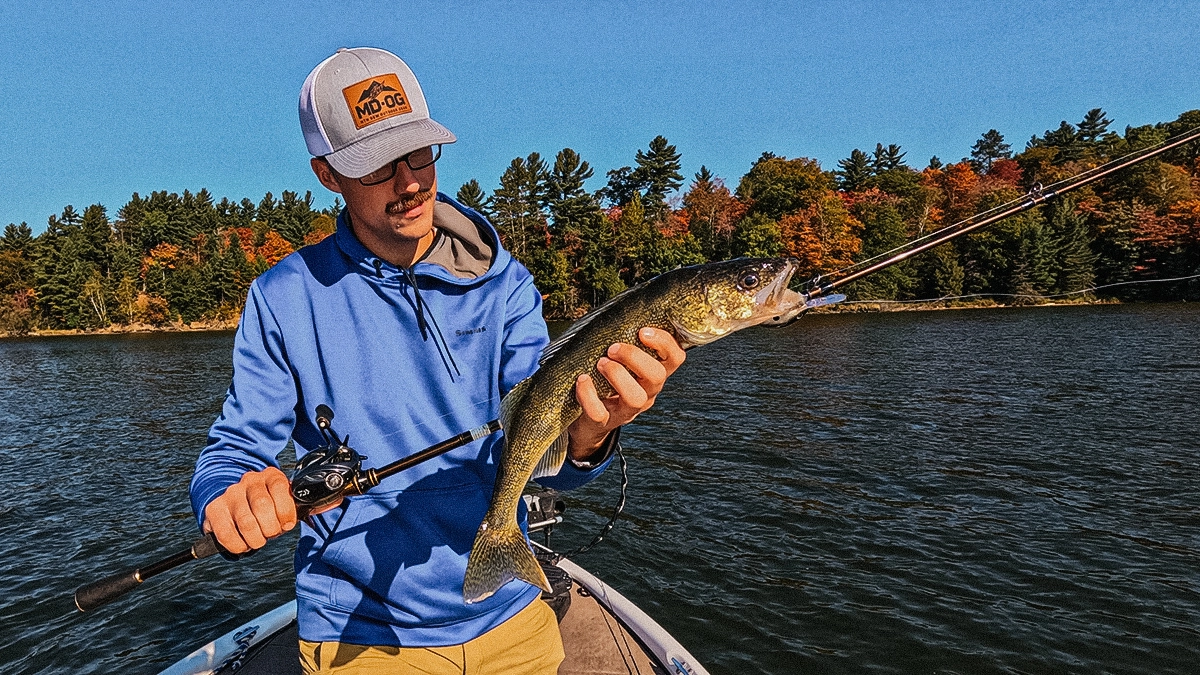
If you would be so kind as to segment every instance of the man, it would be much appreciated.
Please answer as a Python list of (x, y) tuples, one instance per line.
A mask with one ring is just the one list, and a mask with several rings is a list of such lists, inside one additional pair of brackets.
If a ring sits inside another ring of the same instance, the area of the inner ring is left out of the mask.
[[(337, 427), (367, 459), (363, 467), (379, 467), (497, 417), (501, 396), (536, 369), (538, 357), (548, 341), (538, 293), (528, 272), (501, 247), (496, 230), (479, 215), (437, 192), (435, 161), (455, 135), (431, 119), (417, 79), (399, 58), (381, 49), (342, 49), (312, 70), (301, 91), (299, 118), (319, 181), (346, 201), (334, 235), (283, 260), (252, 284), (235, 341), (233, 381), (191, 483), (192, 504), (202, 526), (234, 554), (257, 548), (298, 523), (287, 480), (274, 458), (292, 438), (300, 455), (323, 442), (314, 421), (316, 405), (327, 404), (337, 413)], [(498, 433), (411, 469), (303, 525), (295, 559), (302, 666), (307, 673), (384, 672), (554, 673), (563, 655), (556, 622), (536, 587), (513, 580), (483, 602), (465, 604), (461, 592), (467, 556), (491, 495), (502, 444)], [(575, 391), (584, 413), (569, 429), (568, 460), (557, 476), (539, 481), (562, 490), (577, 487), (597, 476), (610, 461), (619, 427), (647, 409), (685, 355), (670, 334), (644, 328), (639, 337), (659, 358), (631, 345), (614, 344), (597, 367), (618, 393), (601, 401), (590, 378), (580, 376)]]

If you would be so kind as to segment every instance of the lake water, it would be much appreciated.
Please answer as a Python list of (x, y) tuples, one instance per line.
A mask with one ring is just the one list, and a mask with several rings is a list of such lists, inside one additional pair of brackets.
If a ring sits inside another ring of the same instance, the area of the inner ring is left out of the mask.
[[(786, 329), (752, 329), (691, 353), (655, 408), (631, 425), (624, 436), (629, 465), (629, 501), (624, 517), (602, 545), (578, 559), (657, 619), (715, 673), (892, 672), (901, 673), (1196, 672), (1200, 649), (1200, 304), (811, 316)], [(76, 614), (70, 596), (78, 585), (176, 551), (196, 536), (186, 492), (191, 469), (229, 381), (231, 333), (0, 340), (0, 406), (6, 426), (0, 437), (0, 661), (6, 673), (152, 673), (216, 636), (292, 597), (290, 547), (280, 541), (244, 561), (205, 560), (153, 579), (125, 599), (87, 615)], [(620, 487), (612, 472), (568, 497), (567, 522), (552, 540), (562, 550), (586, 543), (605, 521)]]

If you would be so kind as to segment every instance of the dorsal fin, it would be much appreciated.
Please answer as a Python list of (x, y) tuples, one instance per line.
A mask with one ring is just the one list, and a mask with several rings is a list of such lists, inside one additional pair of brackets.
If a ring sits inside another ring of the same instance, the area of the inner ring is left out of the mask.
[(510, 421), (517, 408), (521, 405), (520, 401), (524, 398), (525, 391), (531, 386), (531, 377), (528, 377), (518, 383), (502, 398), (500, 406), (500, 416), (501, 428), (507, 432)]
[(598, 317), (605, 313), (609, 308), (636, 290), (640, 288), (645, 284), (640, 284), (630, 288), (614, 296), (575, 322), (571, 327), (552, 342), (544, 349), (539, 361), (539, 365), (544, 365), (547, 360), (555, 353), (571, 342), (573, 338)]

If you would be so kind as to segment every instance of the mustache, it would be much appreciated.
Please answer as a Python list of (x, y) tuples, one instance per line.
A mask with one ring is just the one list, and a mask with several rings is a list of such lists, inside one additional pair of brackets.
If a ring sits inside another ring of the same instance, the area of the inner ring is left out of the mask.
[(407, 199), (389, 203), (386, 208), (387, 213), (394, 215), (398, 215), (408, 211), (428, 201), (434, 197), (434, 190), (431, 188), (416, 193)]

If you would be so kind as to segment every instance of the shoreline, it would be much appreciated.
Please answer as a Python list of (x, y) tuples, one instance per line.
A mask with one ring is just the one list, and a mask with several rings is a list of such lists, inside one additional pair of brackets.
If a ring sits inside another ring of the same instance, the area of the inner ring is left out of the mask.
[[(1109, 305), (1127, 304), (1119, 300), (1110, 298), (1106, 299), (1076, 300), (1021, 304), (1004, 304), (993, 300), (957, 301), (849, 301), (845, 303), (814, 308), (812, 313), (831, 314), (879, 313), (987, 309), (1020, 309), (1042, 307)], [(0, 334), (0, 339), (137, 334), (235, 331), (239, 323), (235, 321), (200, 321), (188, 323), (171, 323), (161, 326), (145, 324), (114, 325), (99, 329), (52, 329), (36, 330), (23, 334)], [(547, 317), (546, 321), (558, 323), (577, 320)]]
[(1087, 299), (1005, 304), (990, 299), (966, 301), (939, 300), (895, 301), (846, 301), (842, 303), (817, 308), (813, 310), (831, 313), (878, 313), (920, 311), (935, 311), (981, 309), (1017, 309), (1046, 307), (1113, 305), (1128, 304), (1114, 298)]
[(22, 334), (10, 334), (0, 333), (0, 339), (57, 337), (70, 336), (86, 336), (199, 332), (215, 332), (236, 330), (239, 321), (199, 321), (188, 323), (171, 323), (159, 326), (148, 324), (116, 324), (97, 329), (41, 329)]

